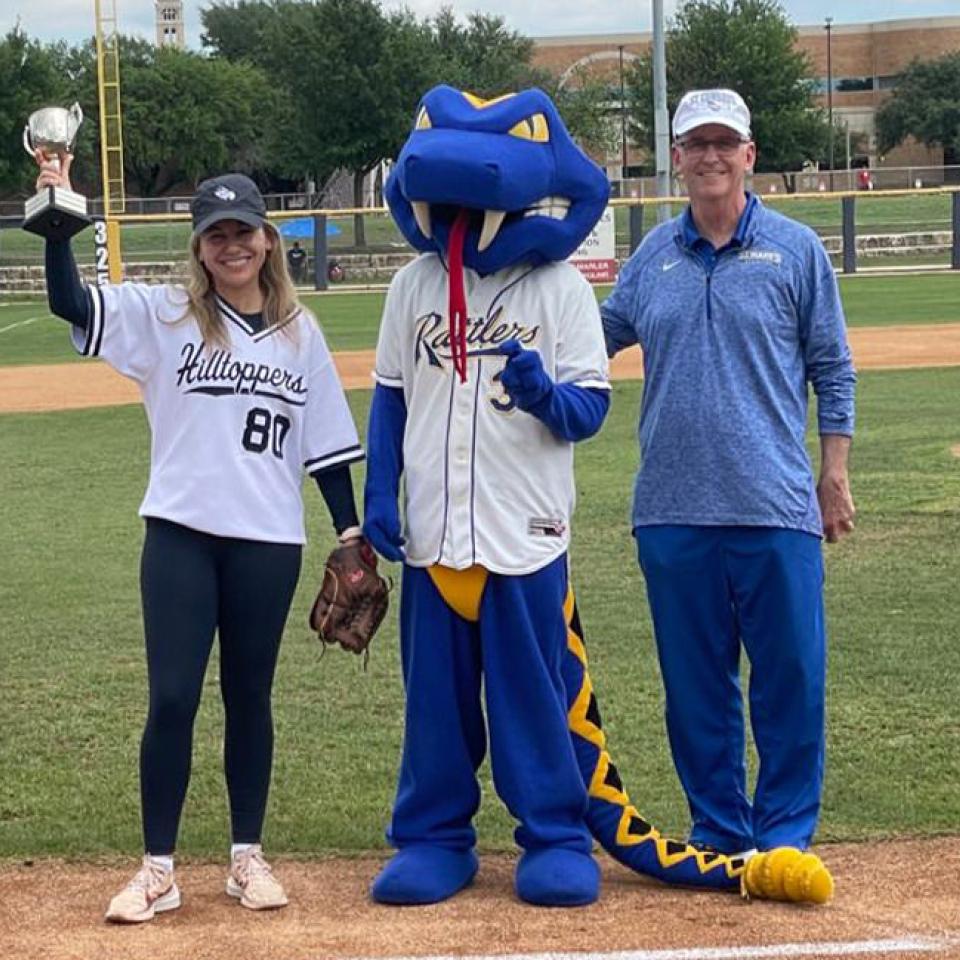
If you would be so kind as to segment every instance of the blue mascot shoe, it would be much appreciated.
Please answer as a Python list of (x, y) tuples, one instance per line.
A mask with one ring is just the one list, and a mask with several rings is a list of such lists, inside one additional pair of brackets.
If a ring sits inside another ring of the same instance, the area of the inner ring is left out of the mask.
[(534, 905), (571, 907), (591, 904), (599, 898), (600, 872), (595, 859), (590, 855), (562, 848), (548, 847), (525, 852), (519, 860), (516, 871), (516, 890), (519, 898)]
[(457, 850), (429, 845), (416, 845), (400, 849), (378, 874), (371, 887), (371, 898), (378, 903), (398, 905), (411, 905), (435, 903), (450, 898), (471, 883), (478, 869), (478, 860), (474, 850)]

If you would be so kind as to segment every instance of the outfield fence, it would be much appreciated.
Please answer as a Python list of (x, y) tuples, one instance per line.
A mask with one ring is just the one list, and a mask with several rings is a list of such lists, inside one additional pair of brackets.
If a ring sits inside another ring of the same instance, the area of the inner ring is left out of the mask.
[[(883, 189), (793, 193), (771, 192), (763, 193), (763, 203), (809, 225), (820, 236), (836, 267), (848, 273), (868, 267), (960, 268), (960, 187), (939, 186), (919, 189), (887, 190)], [(384, 208), (308, 210), (301, 195), (269, 196), (270, 218), (276, 220), (288, 243), (298, 240), (309, 255), (300, 283), (322, 290), (333, 284), (383, 284), (414, 254)], [(122, 254), (126, 276), (155, 280), (182, 277), (190, 232), (188, 199), (165, 198), (162, 212), (128, 212), (120, 217)], [(0, 231), (0, 293), (43, 289), (43, 241), (19, 228), (20, 218), (8, 218)], [(674, 213), (687, 200), (681, 195), (664, 200), (656, 197), (624, 197), (611, 200), (615, 210), (617, 259), (622, 262), (656, 223), (661, 210)], [(91, 273), (95, 254), (91, 230), (77, 236), (73, 244), (82, 269)], [(358, 244), (357, 221), (362, 220), (365, 243)]]

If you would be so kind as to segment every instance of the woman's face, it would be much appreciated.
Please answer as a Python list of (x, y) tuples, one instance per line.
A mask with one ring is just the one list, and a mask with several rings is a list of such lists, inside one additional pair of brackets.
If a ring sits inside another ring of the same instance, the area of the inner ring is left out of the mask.
[(258, 286), (260, 271), (273, 244), (262, 227), (253, 227), (237, 220), (223, 220), (213, 225), (200, 236), (199, 257), (211, 276), (215, 290), (223, 295), (232, 292), (244, 291)]

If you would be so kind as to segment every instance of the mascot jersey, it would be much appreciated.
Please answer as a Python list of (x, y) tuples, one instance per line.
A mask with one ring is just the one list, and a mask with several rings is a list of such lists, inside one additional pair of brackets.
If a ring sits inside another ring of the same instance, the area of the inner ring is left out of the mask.
[[(746, 862), (663, 838), (633, 807), (607, 754), (569, 577), (567, 553), (574, 500), (572, 444), (597, 432), (609, 406), (607, 364), (597, 303), (587, 282), (565, 260), (590, 232), (608, 201), (607, 177), (574, 145), (549, 97), (535, 89), (487, 101), (444, 86), (426, 93), (385, 191), (394, 219), (421, 256), (397, 274), (387, 295), (377, 349), (375, 394), (370, 414), (364, 534), (385, 557), (404, 561), (399, 629), (406, 699), (403, 755), (388, 838), (398, 850), (372, 885), (373, 899), (387, 903), (429, 903), (447, 898), (470, 883), (477, 869), (473, 818), (481, 802), (476, 773), (489, 745), (495, 788), (518, 823), (515, 837), (522, 850), (515, 877), (517, 895), (533, 904), (571, 906), (593, 902), (599, 893), (599, 871), (591, 853), (593, 836), (629, 867), (672, 883), (738, 889)], [(402, 476), (406, 525), (401, 532), (399, 504)]]
[(403, 445), (407, 526), (406, 563), (416, 566), (439, 564), (458, 570), (478, 564), (497, 574), (526, 574), (538, 570), (567, 550), (573, 501), (573, 444), (557, 436), (541, 419), (519, 409), (501, 382), (506, 359), (497, 349), (510, 338), (539, 353), (552, 381), (608, 392), (607, 363), (596, 300), (587, 281), (567, 263), (508, 267), (484, 277), (466, 268), (464, 280), (470, 309), (467, 324), (468, 379), (462, 383), (453, 371), (446, 313), (448, 275), (438, 254), (425, 254), (397, 274), (387, 297), (379, 336), (375, 377), (378, 384), (402, 389), (407, 416)]

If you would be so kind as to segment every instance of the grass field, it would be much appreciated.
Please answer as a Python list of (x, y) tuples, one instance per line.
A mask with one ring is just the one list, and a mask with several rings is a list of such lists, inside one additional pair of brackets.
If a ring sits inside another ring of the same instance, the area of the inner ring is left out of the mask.
[[(923, 192), (897, 197), (864, 195), (856, 197), (855, 222), (859, 233), (878, 234), (940, 230), (949, 230), (951, 221), (950, 196), (942, 193)], [(132, 261), (177, 260), (183, 257), (188, 245), (190, 227), (188, 221), (171, 221), (166, 223), (131, 223), (122, 225), (121, 241), (124, 258)], [(764, 203), (811, 226), (821, 235), (840, 235), (842, 215), (840, 200), (764, 195)], [(42, 239), (20, 230), (0, 230), (0, 266), (27, 263), (42, 263)], [(367, 214), (365, 226), (367, 244), (378, 249), (406, 248), (405, 240), (386, 214)], [(331, 255), (355, 249), (353, 217), (330, 219), (340, 230), (339, 234), (328, 239)], [(77, 237), (74, 243), (78, 261), (93, 262), (93, 232), (87, 231)], [(629, 213), (627, 207), (616, 207), (616, 238), (621, 245), (629, 242)], [(644, 209), (644, 229), (649, 231), (656, 222), (655, 208), (647, 205)]]
[[(142, 409), (126, 407), (65, 413), (0, 416), (0, 527), (5, 533), (0, 564), (0, 857), (134, 853), (140, 845), (137, 756), (146, 695), (136, 572), (142, 531), (136, 512), (147, 474), (148, 436)], [(850, 839), (955, 832), (960, 821), (960, 708), (956, 699), (957, 625), (960, 620), (960, 460), (950, 448), (960, 442), (960, 369), (863, 374), (852, 472), (859, 511), (857, 534), (843, 545), (827, 548), (827, 598), (831, 637), (827, 780), (821, 839)], [(396, 650), (395, 607), (378, 639), (366, 674), (354, 658), (332, 650), (322, 658), (304, 623), (331, 538), (316, 490), (307, 490), (310, 543), (281, 658), (275, 694), (277, 728), (276, 767), (266, 841), (274, 852), (362, 851), (382, 846), (400, 745), (402, 699)], [(666, 750), (659, 683), (647, 614), (627, 526), (639, 384), (619, 383), (603, 433), (579, 449), (574, 567), (594, 675), (613, 754), (637, 804), (659, 827), (675, 833), (686, 829), (685, 810)], [(220, 855), (227, 838), (227, 819), (220, 760), (222, 720), (215, 657), (209, 670), (196, 736), (194, 770), (180, 846), (186, 856)], [(511, 846), (511, 823), (492, 793), (484, 767), (485, 797), (478, 824), (485, 849)], [(350, 398), (358, 422), (364, 423), (370, 394), (356, 391)]]
[[(925, 276), (876, 276), (858, 275), (840, 278), (840, 286), (849, 326), (875, 326), (897, 324), (928, 324), (960, 321), (960, 272)], [(50, 316), (42, 299), (34, 299), (27, 303), (0, 303), (0, 365), (63, 362), (78, 359), (70, 346), (63, 322)], [(385, 294), (372, 292), (351, 294), (307, 295), (305, 301), (318, 317), (333, 350), (350, 350), (373, 348)], [(608, 294), (610, 287), (596, 287), (596, 296), (601, 300)]]
[[(142, 527), (135, 514), (147, 475), (148, 441), (145, 417), (138, 406), (53, 414), (0, 415), (0, 528), (5, 532), (0, 577), (0, 857), (132, 853), (139, 847), (138, 742), (146, 701), (137, 576)], [(861, 374), (853, 476), (859, 514), (855, 537), (827, 551), (827, 596), (831, 638), (827, 781), (821, 839), (854, 839), (955, 832), (960, 821), (960, 709), (956, 701), (956, 631), (960, 616), (960, 421), (957, 417), (960, 369)], [(306, 495), (312, 539), (284, 643), (275, 695), (277, 727), (276, 765), (267, 840), (274, 851), (313, 853), (364, 851), (380, 846), (393, 792), (402, 710), (394, 614), (388, 618), (366, 675), (354, 659), (333, 650), (322, 659), (304, 624), (331, 536), (315, 489)], [(578, 507), (572, 556), (592, 665), (612, 751), (636, 803), (658, 826), (676, 834), (686, 829), (685, 808), (665, 746), (660, 688), (643, 592), (627, 527), (639, 383), (620, 383), (603, 433), (578, 450)], [(840, 285), (851, 325), (956, 322), (960, 276), (844, 277)], [(188, 857), (221, 853), (228, 822), (220, 762), (222, 719), (213, 657), (196, 734), (194, 773), (180, 845)], [(69, 360), (65, 327), (38, 303), (0, 306), (0, 364)], [(310, 297), (335, 350), (373, 346), (382, 293)], [(485, 848), (510, 847), (512, 825), (493, 793), (484, 767), (485, 799), (478, 823)], [(359, 424), (365, 423), (369, 393), (349, 396)]]

